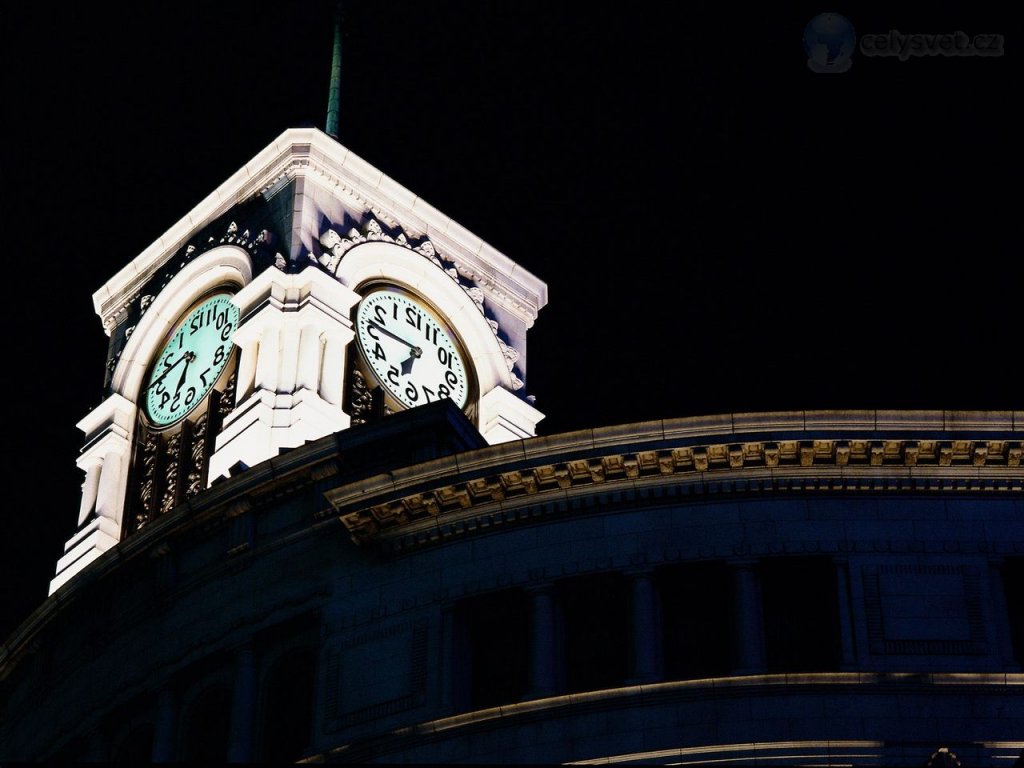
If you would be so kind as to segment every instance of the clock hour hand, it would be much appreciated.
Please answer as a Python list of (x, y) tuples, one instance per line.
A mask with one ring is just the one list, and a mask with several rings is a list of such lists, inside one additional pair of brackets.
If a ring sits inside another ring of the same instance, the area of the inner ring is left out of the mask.
[(411, 373), (413, 364), (416, 359), (422, 356), (422, 350), (417, 347), (412, 347), (410, 351), (410, 356), (401, 363), (401, 375), (407, 375)]

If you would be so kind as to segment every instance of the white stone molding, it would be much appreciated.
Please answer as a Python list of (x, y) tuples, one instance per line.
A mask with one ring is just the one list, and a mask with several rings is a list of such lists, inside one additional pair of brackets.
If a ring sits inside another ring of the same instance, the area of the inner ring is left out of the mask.
[(184, 310), (199, 296), (221, 285), (229, 285), (241, 288), (252, 279), (252, 267), (249, 255), (242, 247), (229, 245), (212, 249), (184, 267), (151, 302), (125, 346), (111, 380), (112, 390), (136, 403), (146, 370)]
[(349, 427), (351, 417), (342, 410), (342, 397), (348, 345), (355, 336), (349, 316), (360, 296), (312, 265), (298, 274), (287, 274), (275, 269), (266, 269), (233, 298), (243, 318), (233, 340), (240, 350), (236, 405), (216, 439), (216, 449), (210, 459), (209, 480), (229, 475), (232, 467), (239, 462), (248, 467), (277, 455), (282, 448), (291, 448)]
[(495, 387), (481, 398), (479, 404), (479, 431), (490, 445), (536, 436), (536, 424), (544, 418), (544, 414), (522, 399), (501, 387)]
[(305, 178), (330, 195), (351, 199), (360, 210), (369, 212), (393, 226), (399, 221), (406, 233), (418, 237), (425, 236), (457, 263), (461, 275), (476, 282), (489, 298), (520, 318), (527, 328), (547, 301), (547, 286), (532, 274), (321, 131), (311, 128), (287, 130), (222, 184), (95, 293), (93, 298), (97, 313), (106, 321), (116, 315), (194, 234), (238, 204), (287, 181)]
[(76, 533), (66, 542), (63, 555), (57, 563), (56, 575), (50, 584), (50, 595), (90, 563), (120, 541), (132, 442), (137, 412), (135, 404), (115, 392), (76, 425), (86, 434), (86, 443), (77, 461), (78, 466), (86, 473)]

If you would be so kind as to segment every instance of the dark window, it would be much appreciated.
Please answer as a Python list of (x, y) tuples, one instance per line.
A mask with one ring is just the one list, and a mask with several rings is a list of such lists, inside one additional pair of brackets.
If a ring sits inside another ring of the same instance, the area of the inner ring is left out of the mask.
[(1004, 587), (1004, 595), (1007, 609), (1013, 649), (1016, 660), (1019, 664), (1024, 665), (1024, 558), (1008, 558), (1004, 563), (1002, 570)]
[(208, 687), (200, 693), (187, 712), (185, 727), (184, 750), (185, 760), (191, 762), (208, 762), (223, 763), (227, 757), (231, 698), (228, 686), (221, 684)]
[(528, 596), (520, 590), (506, 590), (463, 601), (460, 607), (464, 636), (461, 650), (457, 651), (456, 665), (469, 663), (469, 706), (476, 709), (519, 701), (525, 696), (528, 684), (528, 667), (531, 619)]
[(732, 665), (731, 650), (734, 627), (732, 611), (732, 571), (725, 563), (695, 563), (661, 569), (658, 573), (658, 582), (662, 603), (663, 647), (665, 677), (669, 680), (690, 679), (728, 674)]
[(154, 737), (154, 728), (152, 724), (144, 723), (133, 726), (124, 739), (118, 746), (112, 761), (119, 763), (151, 763)]
[(295, 649), (286, 654), (273, 665), (266, 682), (262, 732), (264, 736), (264, 759), (273, 762), (293, 762), (304, 755), (311, 741), (314, 697), (315, 693), (315, 654), (314, 649)]
[(804, 558), (774, 558), (763, 562), (760, 568), (763, 600), (766, 660), (769, 672), (807, 672), (837, 670), (841, 654), (839, 628), (836, 574), (834, 564), (827, 558)]
[(630, 629), (631, 625), (629, 583), (622, 574), (602, 574), (594, 576), (576, 578), (560, 583), (558, 589), (564, 625), (565, 673), (565, 689), (571, 692), (617, 687), (624, 684), (628, 673)]

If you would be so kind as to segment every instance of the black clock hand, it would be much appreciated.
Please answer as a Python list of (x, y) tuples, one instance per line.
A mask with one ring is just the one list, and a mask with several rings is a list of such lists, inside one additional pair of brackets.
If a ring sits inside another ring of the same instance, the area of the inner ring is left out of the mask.
[(422, 356), (422, 350), (389, 330), (375, 321), (370, 320), (369, 323), (388, 336), (410, 347), (413, 358)]
[(175, 391), (175, 395), (179, 392), (186, 380), (187, 372), (190, 363), (194, 360), (195, 356), (192, 352), (186, 352), (184, 356), (186, 363), (185, 367), (183, 369), (176, 388)]
[(149, 385), (146, 389), (152, 388), (158, 384), (181, 362), (187, 358), (193, 353), (187, 351), (172, 364), (166, 367), (162, 374)]

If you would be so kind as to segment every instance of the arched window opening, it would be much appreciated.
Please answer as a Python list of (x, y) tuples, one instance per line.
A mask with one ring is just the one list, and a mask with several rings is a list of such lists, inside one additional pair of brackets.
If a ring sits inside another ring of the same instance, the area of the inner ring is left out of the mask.
[(313, 648), (300, 648), (288, 652), (274, 662), (266, 678), (261, 732), (263, 736), (263, 759), (272, 762), (290, 762), (302, 757), (308, 749), (312, 735), (313, 709), (314, 705), (316, 656)]
[(228, 686), (224, 684), (214, 684), (203, 690), (188, 709), (185, 716), (183, 754), (184, 760), (192, 762), (224, 762), (227, 756), (231, 706), (231, 695)]

